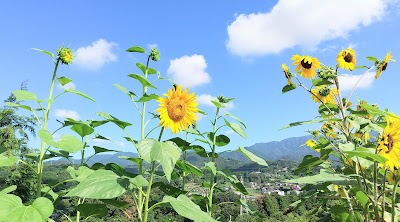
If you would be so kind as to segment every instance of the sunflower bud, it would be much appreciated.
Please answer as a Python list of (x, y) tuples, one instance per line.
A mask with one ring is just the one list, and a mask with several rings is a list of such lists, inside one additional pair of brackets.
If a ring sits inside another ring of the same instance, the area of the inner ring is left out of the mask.
[(335, 71), (332, 67), (326, 66), (321, 66), (321, 67), (318, 72), (318, 77), (322, 79), (329, 79), (329, 78), (337, 76), (335, 73)]
[(328, 96), (330, 93), (330, 88), (327, 86), (324, 87), (320, 89), (319, 89), (318, 93), (320, 94), (318, 95), (324, 96)]
[(152, 48), (151, 51), (150, 56), (153, 61), (158, 61), (160, 56), (159, 52), (156, 48)]
[(62, 47), (57, 50), (57, 54), (58, 58), (62, 63), (63, 64), (67, 65), (71, 64), (74, 58), (74, 57), (73, 53), (71, 49), (67, 47)]
[(229, 101), (227, 98), (221, 95), (219, 96), (217, 96), (217, 98), (219, 102), (225, 104), (223, 103), (228, 103)]

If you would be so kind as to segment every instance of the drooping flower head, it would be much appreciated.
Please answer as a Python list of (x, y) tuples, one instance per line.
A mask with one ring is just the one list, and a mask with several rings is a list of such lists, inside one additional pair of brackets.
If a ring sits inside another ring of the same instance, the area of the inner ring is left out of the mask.
[(392, 60), (392, 57), (391, 52), (388, 52), (386, 55), (384, 60), (379, 63), (376, 71), (375, 79), (378, 79), (382, 72), (383, 71), (385, 71), (390, 60)]
[(317, 88), (312, 89), (311, 92), (312, 92), (311, 97), (315, 102), (320, 102), (324, 103), (335, 104), (335, 95), (338, 95), (338, 92), (336, 88), (331, 88), (328, 86), (317, 86)]
[(73, 53), (71, 49), (67, 47), (62, 47), (57, 50), (57, 54), (58, 58), (62, 63), (63, 64), (67, 65), (71, 64), (74, 58), (74, 57)]
[(308, 56), (301, 56), (296, 54), (292, 56), (291, 60), (294, 60), (293, 65), (297, 65), (295, 71), (297, 72), (301, 71), (300, 75), (307, 79), (314, 78), (315, 78), (316, 74), (316, 73), (315, 69), (319, 69), (321, 67), (320, 64), (320, 63), (317, 58), (315, 58)]
[(387, 122), (387, 126), (385, 127), (383, 135), (377, 149), (378, 149), (378, 154), (386, 158), (387, 160), (385, 164), (385, 168), (386, 166), (389, 167), (393, 172), (395, 167), (400, 169), (400, 119), (395, 118), (387, 116), (386, 120)]
[(338, 67), (341, 67), (342, 69), (346, 69), (351, 71), (354, 70), (356, 63), (355, 53), (353, 49), (349, 48), (348, 48), (345, 50), (340, 51), (338, 55), (337, 56), (337, 61)]
[(158, 61), (160, 57), (160, 53), (159, 52), (156, 48), (152, 48), (151, 51), (150, 56), (153, 61)]
[(291, 74), (289, 69), (286, 64), (282, 64), (282, 68), (286, 78), (287, 78), (288, 81), (288, 85), (292, 85), (293, 84), (291, 80), (292, 75)]
[(155, 111), (160, 114), (160, 124), (164, 129), (168, 127), (171, 128), (172, 133), (177, 133), (188, 128), (189, 125), (193, 125), (197, 119), (198, 105), (196, 101), (196, 97), (194, 93), (189, 93), (187, 88), (182, 91), (182, 87), (179, 85), (172, 89), (168, 89), (168, 93), (163, 95), (167, 97), (165, 98), (160, 97), (157, 101), (159, 102), (159, 108)]

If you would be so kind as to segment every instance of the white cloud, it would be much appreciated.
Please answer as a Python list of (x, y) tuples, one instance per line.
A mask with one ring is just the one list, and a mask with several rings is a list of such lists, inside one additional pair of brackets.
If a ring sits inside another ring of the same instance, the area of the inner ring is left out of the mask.
[[(363, 75), (342, 75), (338, 77), (339, 81), (339, 86), (342, 92), (343, 91), (347, 91), (352, 90), (353, 87), (357, 84), (356, 88), (367, 88), (373, 84), (375, 77), (375, 73), (373, 72), (368, 72), (364, 74), (360, 81), (360, 77)], [(358, 85), (357, 83), (358, 81)]]
[(367, 26), (376, 21), (380, 20), (383, 16), (387, 7), (389, 0), (326, 0), (322, 1), (318, 0), (279, 0), (270, 12), (264, 13), (240, 14), (227, 28), (228, 35), (227, 48), (233, 53), (242, 56), (253, 56), (278, 53), (285, 49), (296, 46), (300, 46), (308, 48), (313, 48), (323, 41), (334, 39), (340, 37), (346, 37), (351, 31), (363, 26)]
[(57, 85), (57, 88), (62, 89), (76, 89), (76, 85), (72, 82), (70, 82), (68, 83), (63, 86), (60, 84)]
[(201, 55), (195, 54), (191, 56), (184, 56), (180, 58), (177, 58), (173, 60), (170, 60), (170, 65), (168, 69), (168, 73), (177, 84), (181, 84), (184, 87), (193, 87), (201, 85), (210, 82), (211, 78), (205, 70), (207, 68), (207, 64), (205, 58)]
[[(197, 97), (196, 101), (197, 101), (199, 105), (203, 105), (212, 107), (216, 106), (210, 101), (216, 98), (211, 95), (207, 94), (202, 94), (198, 96)], [(225, 111), (233, 109), (235, 105), (233, 105), (235, 104), (231, 101), (224, 105), (227, 107), (223, 108)]]
[(214, 97), (208, 94), (202, 94), (198, 96), (197, 97), (196, 101), (197, 101), (199, 105), (214, 106), (212, 102), (210, 101), (216, 97)]
[(107, 63), (115, 61), (119, 58), (113, 53), (113, 49), (118, 45), (113, 42), (109, 42), (103, 39), (99, 39), (99, 40), (92, 42), (92, 44), (88, 46), (78, 48), (76, 51), (76, 58), (74, 59), (74, 63), (82, 68), (90, 70), (97, 70), (103, 67)]
[(58, 118), (71, 118), (75, 120), (79, 120), (80, 118), (79, 114), (76, 111), (72, 110), (60, 109), (56, 109), (54, 115)]
[(158, 48), (158, 45), (155, 43), (151, 44), (149, 44), (146, 46), (150, 49), (154, 48)]

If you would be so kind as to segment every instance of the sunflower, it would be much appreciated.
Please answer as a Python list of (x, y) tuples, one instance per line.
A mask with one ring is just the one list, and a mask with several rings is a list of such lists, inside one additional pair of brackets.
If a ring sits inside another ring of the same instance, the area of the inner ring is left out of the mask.
[(355, 67), (356, 61), (354, 49), (348, 48), (345, 50), (340, 51), (338, 55), (337, 56), (337, 63), (340, 68), (345, 69), (352, 71)]
[(188, 93), (188, 88), (182, 91), (182, 87), (179, 85), (172, 89), (168, 89), (168, 93), (163, 95), (167, 97), (165, 98), (160, 97), (157, 101), (159, 102), (159, 108), (155, 111), (160, 114), (160, 124), (164, 129), (170, 127), (173, 134), (179, 132), (188, 128), (188, 126), (194, 124), (197, 119), (196, 113), (198, 112), (196, 97), (194, 93)]
[(293, 65), (297, 65), (295, 71), (298, 72), (301, 70), (300, 76), (301, 75), (305, 78), (309, 79), (311, 78), (315, 78), (316, 74), (315, 69), (321, 68), (320, 63), (317, 58), (315, 58), (308, 56), (301, 56), (296, 54), (292, 56), (291, 60), (294, 60)]
[(377, 68), (376, 72), (375, 79), (378, 79), (382, 72), (383, 71), (385, 71), (387, 67), (389, 61), (392, 60), (391, 52), (388, 52), (386, 55), (384, 60), (380, 62)]
[(322, 126), (321, 131), (325, 136), (330, 138), (335, 139), (337, 136), (335, 132), (333, 123), (324, 123)]
[(310, 139), (306, 141), (305, 144), (306, 145), (311, 148), (313, 148), (317, 145), (315, 141), (311, 139)]
[(335, 102), (335, 95), (338, 95), (338, 92), (336, 88), (331, 88), (328, 86), (317, 86), (317, 88), (312, 89), (311, 92), (312, 92), (311, 97), (315, 102), (321, 102), (326, 104), (327, 103), (334, 104)]
[(317, 146), (317, 145), (316, 141), (315, 141), (311, 139), (310, 139), (306, 141), (305, 144), (306, 146), (310, 147), (310, 148), (315, 150), (316, 152), (320, 152), (320, 149), (315, 149), (313, 148)]
[(288, 85), (292, 85), (293, 84), (291, 80), (291, 76), (292, 76), (289, 70), (289, 69), (286, 64), (282, 64), (282, 68), (286, 78), (287, 78), (288, 82)]
[(74, 58), (74, 57), (73, 53), (71, 49), (67, 47), (62, 47), (57, 50), (58, 59), (62, 62), (62, 64), (68, 65), (71, 64)]
[(386, 118), (387, 124), (387, 125), (384, 130), (383, 136), (380, 141), (378, 147), (378, 154), (386, 158), (387, 160), (385, 164), (385, 166), (387, 166), (393, 171), (395, 167), (400, 169), (400, 161), (399, 163), (400, 157), (400, 120), (394, 118), (388, 117)]

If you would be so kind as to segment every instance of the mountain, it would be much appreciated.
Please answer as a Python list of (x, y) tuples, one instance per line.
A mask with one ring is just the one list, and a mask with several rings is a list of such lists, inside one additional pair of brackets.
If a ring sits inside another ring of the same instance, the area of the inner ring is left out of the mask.
[[(281, 141), (275, 141), (264, 143), (257, 143), (249, 147), (246, 147), (246, 149), (267, 161), (286, 160), (301, 161), (305, 155), (312, 155), (316, 156), (319, 155), (317, 152), (313, 151), (306, 146), (303, 146), (308, 139), (313, 138), (310, 136), (304, 136), (300, 137), (293, 137), (285, 139)], [(113, 154), (98, 154), (89, 159), (87, 163), (90, 166), (96, 163), (100, 163), (104, 164), (111, 163), (115, 163), (123, 167), (126, 167), (134, 165), (131, 161), (118, 158), (120, 156), (126, 156), (134, 158), (137, 157), (137, 153), (127, 152), (118, 152)], [(251, 162), (244, 156), (238, 152), (229, 151), (218, 154), (220, 158), (215, 159), (219, 169), (227, 168), (234, 169), (239, 168)], [(188, 152), (187, 157), (187, 161), (198, 167), (203, 167), (205, 162), (209, 162), (209, 158), (203, 158), (192, 152)], [(70, 163), (66, 159), (62, 158), (63, 159), (45, 161), (52, 164)], [(79, 160), (73, 160), (74, 164), (79, 164)]]
[[(126, 167), (134, 165), (131, 161), (124, 159), (117, 158), (120, 156), (127, 156), (133, 158), (134, 158), (138, 157), (137, 153), (127, 152), (116, 152), (118, 153), (110, 154), (101, 154), (95, 155), (92, 157), (88, 159), (87, 163), (90, 167), (91, 166), (96, 163), (106, 164), (111, 163), (115, 163), (121, 166)], [(47, 163), (56, 164), (70, 164), (70, 162), (64, 158), (61, 158), (57, 160), (52, 160), (46, 161)], [(80, 160), (75, 159), (71, 159), (71, 161), (75, 164), (80, 164)]]
[[(285, 139), (281, 141), (275, 141), (264, 143), (257, 143), (249, 147), (246, 147), (247, 150), (264, 159), (268, 161), (283, 160), (290, 160), (301, 161), (305, 155), (315, 155), (313, 156), (320, 155), (306, 146), (303, 146), (307, 140), (312, 138), (312, 136), (302, 136), (300, 137), (293, 137)], [(228, 158), (240, 160), (244, 161), (248, 159), (238, 152), (226, 152), (220, 155), (220, 156)]]

